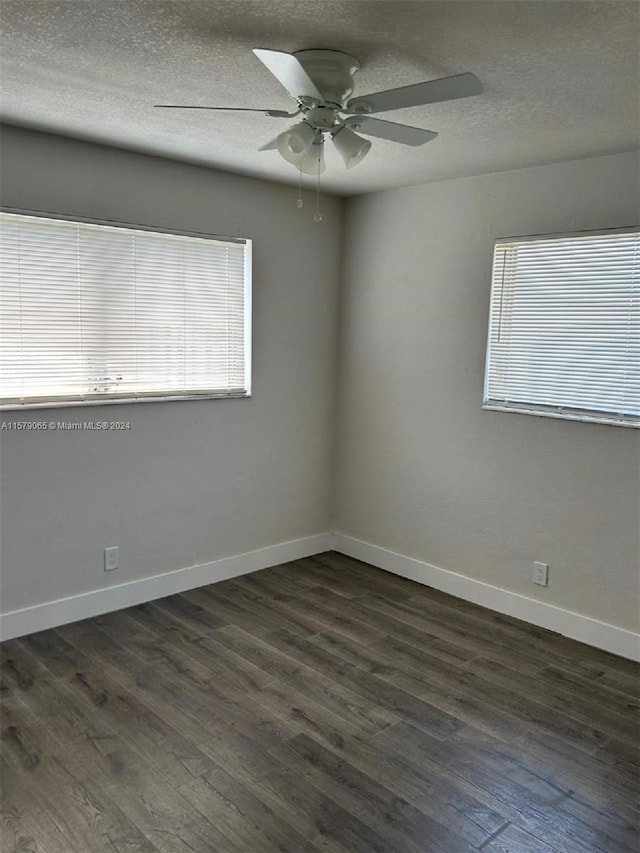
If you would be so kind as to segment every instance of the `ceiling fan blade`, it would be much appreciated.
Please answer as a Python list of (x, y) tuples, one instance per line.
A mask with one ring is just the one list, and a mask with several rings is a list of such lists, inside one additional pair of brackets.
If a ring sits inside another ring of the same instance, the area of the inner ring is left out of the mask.
[(298, 59), (293, 55), (285, 52), (266, 49), (252, 49), (256, 56), (280, 82), (293, 98), (308, 96), (322, 102), (323, 96), (311, 79)]
[(479, 79), (470, 72), (451, 76), (353, 98), (346, 105), (345, 112), (354, 113), (375, 113), (390, 110), (424, 105), (482, 94), (483, 88)]
[(277, 150), (277, 142), (279, 137), (276, 137), (271, 140), (263, 145), (257, 150), (261, 151), (272, 150)]
[(411, 146), (418, 146), (430, 141), (439, 135), (435, 132), (362, 115), (347, 118), (344, 123), (351, 129), (363, 134), (384, 139)]
[(178, 109), (191, 109), (204, 110), (227, 111), (235, 111), (256, 112), (276, 117), (291, 117), (298, 114), (296, 112), (290, 113), (283, 110), (275, 110), (251, 108), (214, 107), (210, 106), (188, 105), (160, 104), (153, 105), (157, 108)]

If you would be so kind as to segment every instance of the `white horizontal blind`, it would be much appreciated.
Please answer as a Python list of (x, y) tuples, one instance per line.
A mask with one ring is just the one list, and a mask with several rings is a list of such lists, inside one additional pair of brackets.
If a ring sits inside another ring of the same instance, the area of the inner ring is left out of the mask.
[(485, 385), (484, 407), (640, 427), (640, 231), (624, 231), (497, 241), (494, 252), (491, 303)]
[(250, 241), (230, 241), (11, 213), (0, 213), (0, 403), (4, 408), (34, 405), (193, 396), (233, 396), (249, 394), (250, 343)]

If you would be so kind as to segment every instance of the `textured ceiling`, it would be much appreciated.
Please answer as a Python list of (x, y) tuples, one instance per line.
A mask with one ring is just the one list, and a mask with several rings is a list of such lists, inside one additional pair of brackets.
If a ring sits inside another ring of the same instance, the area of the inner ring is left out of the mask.
[(141, 0), (2, 0), (2, 113), (5, 122), (211, 166), (225, 170), (280, 181), (298, 182), (298, 172), (274, 151), (258, 152), (257, 148), (291, 123), (259, 114), (165, 111), (152, 109), (155, 102), (289, 109), (294, 103), (251, 51), (252, 46), (293, 52), (312, 47), (346, 51), (360, 59), (356, 95), (467, 71), (475, 72), (486, 88), (480, 97), (387, 113), (380, 117), (438, 131), (439, 138), (416, 149), (376, 139), (368, 158), (348, 172), (334, 151), (327, 150), (327, 170), (322, 177), (323, 189), (342, 195), (635, 149), (640, 144), (638, 111), (640, 4), (623, 0), (552, 2), (461, 0), (407, 2), (403, 0)]

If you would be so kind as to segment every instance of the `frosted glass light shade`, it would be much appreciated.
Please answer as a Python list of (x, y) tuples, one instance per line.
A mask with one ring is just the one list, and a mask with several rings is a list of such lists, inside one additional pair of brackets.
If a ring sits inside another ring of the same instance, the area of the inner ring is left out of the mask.
[(323, 173), (325, 169), (324, 146), (322, 139), (312, 144), (302, 160), (297, 164), (299, 169), (305, 174), (316, 175)]
[(372, 143), (355, 133), (347, 127), (343, 126), (333, 135), (333, 141), (335, 146), (343, 160), (347, 169), (351, 168), (358, 164), (366, 155), (370, 149)]
[(300, 122), (279, 135), (277, 139), (277, 149), (283, 158), (294, 165), (299, 166), (304, 159), (313, 144), (315, 133), (312, 127), (308, 124), (304, 122)]

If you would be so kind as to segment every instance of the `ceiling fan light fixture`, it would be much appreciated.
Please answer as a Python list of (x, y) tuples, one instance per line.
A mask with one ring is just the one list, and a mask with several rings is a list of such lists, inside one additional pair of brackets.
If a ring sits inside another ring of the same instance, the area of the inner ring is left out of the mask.
[[(361, 129), (367, 135), (410, 146), (422, 145), (436, 138), (436, 132), (387, 121), (369, 114), (416, 107), (478, 95), (483, 91), (482, 82), (472, 73), (466, 72), (354, 97), (354, 76), (361, 65), (357, 59), (343, 52), (324, 49), (301, 50), (291, 54), (283, 51), (255, 48), (253, 53), (272, 74), (296, 102), (296, 109), (292, 113), (281, 109), (164, 104), (155, 106), (170, 109), (188, 109), (251, 112), (260, 112), (275, 118), (293, 117), (302, 114), (301, 121), (260, 147), (260, 151), (278, 150), (283, 159), (308, 174), (318, 174), (324, 170), (323, 134), (330, 133), (347, 169), (353, 168), (366, 156), (372, 143), (359, 136), (353, 129)], [(339, 114), (347, 115), (343, 120)]]
[(279, 135), (277, 138), (277, 148), (280, 154), (285, 160), (294, 165), (299, 166), (309, 153), (314, 141), (315, 135), (315, 131), (310, 125), (303, 121), (293, 126)]
[(321, 134), (314, 141), (305, 155), (299, 163), (297, 163), (298, 167), (302, 173), (312, 175), (321, 175), (325, 170), (324, 145), (324, 140)]
[(332, 136), (335, 147), (342, 158), (347, 169), (351, 169), (363, 160), (371, 148), (372, 143), (357, 134), (343, 124)]

